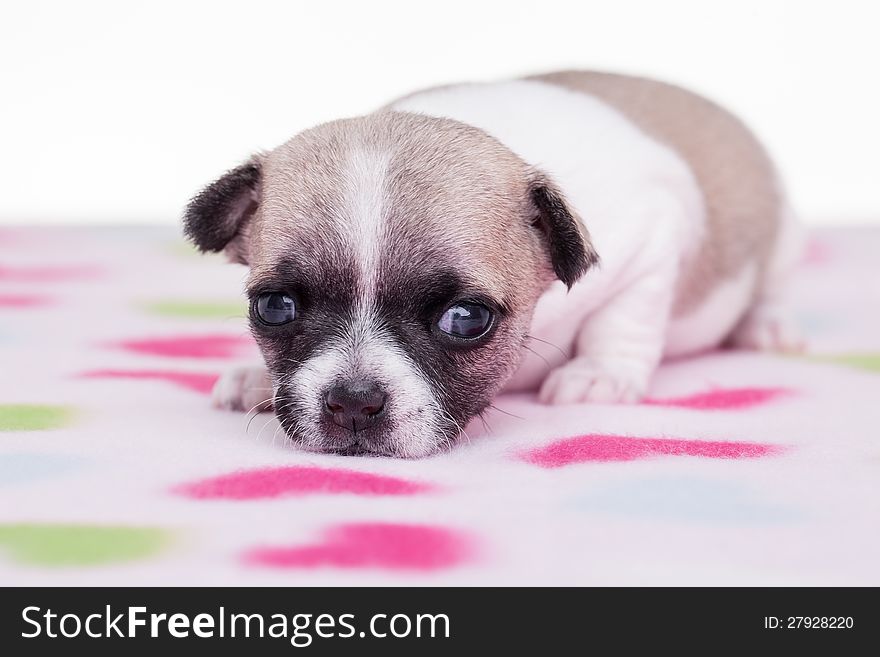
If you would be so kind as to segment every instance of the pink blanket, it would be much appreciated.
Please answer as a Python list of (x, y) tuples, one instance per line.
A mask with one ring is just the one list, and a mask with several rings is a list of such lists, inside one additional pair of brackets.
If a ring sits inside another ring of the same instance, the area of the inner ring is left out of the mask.
[(638, 406), (541, 407), (531, 396), (500, 397), (483, 423), (472, 423), (459, 448), (419, 462), (306, 454), (286, 444), (271, 414), (250, 417), (210, 409), (207, 393), (221, 370), (258, 357), (246, 329), (241, 293), (244, 269), (194, 255), (169, 229), (0, 229), (0, 582), (7, 584), (287, 584), (498, 584), (599, 585), (668, 584), (724, 585), (825, 584), (880, 585), (880, 230), (835, 230), (815, 234), (793, 294), (811, 349), (803, 358), (725, 351), (664, 365), (654, 380), (649, 400)]

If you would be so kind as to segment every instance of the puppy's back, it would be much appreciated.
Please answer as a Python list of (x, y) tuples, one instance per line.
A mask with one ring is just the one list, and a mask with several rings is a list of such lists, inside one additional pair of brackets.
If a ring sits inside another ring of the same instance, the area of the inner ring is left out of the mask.
[(748, 262), (757, 262), (759, 276), (768, 265), (777, 237), (782, 216), (786, 209), (784, 198), (773, 163), (757, 139), (739, 119), (709, 100), (674, 85), (644, 78), (590, 71), (559, 71), (526, 78), (591, 95), (616, 109), (651, 137), (676, 151), (689, 165), (702, 192), (706, 208), (706, 233), (698, 255), (681, 279), (675, 308), (676, 314), (684, 314), (700, 305), (719, 282), (736, 276)]

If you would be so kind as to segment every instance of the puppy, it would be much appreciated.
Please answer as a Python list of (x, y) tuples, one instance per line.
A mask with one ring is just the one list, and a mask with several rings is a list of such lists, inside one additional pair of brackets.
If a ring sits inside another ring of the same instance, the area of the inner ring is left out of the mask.
[(201, 251), (222, 251), (249, 268), (250, 323), (266, 367), (237, 371), (219, 382), (214, 394), (217, 406), (245, 410), (266, 400), (290, 439), (309, 450), (419, 457), (453, 444), (464, 426), (501, 391), (536, 390), (543, 403), (636, 402), (643, 396), (660, 359), (699, 352), (728, 341), (743, 348), (792, 349), (799, 344), (787, 321), (782, 293), (797, 247), (791, 215), (777, 173), (761, 145), (739, 120), (711, 102), (675, 86), (640, 78), (593, 72), (561, 72), (499, 83), (455, 85), (414, 93), (369, 115), (322, 124), (226, 173), (196, 196), (185, 211), (185, 232)]

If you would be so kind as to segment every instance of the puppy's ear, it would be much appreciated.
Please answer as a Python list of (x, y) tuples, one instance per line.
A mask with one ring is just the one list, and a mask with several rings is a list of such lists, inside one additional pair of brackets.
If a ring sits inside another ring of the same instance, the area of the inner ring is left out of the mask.
[(599, 256), (594, 250), (587, 231), (578, 217), (569, 206), (562, 193), (544, 174), (536, 173), (531, 176), (529, 189), (530, 199), (533, 209), (532, 223), (542, 234), (555, 275), (570, 288), (587, 271), (599, 262)]
[(184, 213), (184, 233), (200, 250), (216, 252), (225, 250), (231, 260), (247, 264), (247, 249), (246, 240), (249, 222), (260, 201), (261, 171), (261, 160), (256, 156), (247, 162), (227, 172), (204, 189), (190, 201)]

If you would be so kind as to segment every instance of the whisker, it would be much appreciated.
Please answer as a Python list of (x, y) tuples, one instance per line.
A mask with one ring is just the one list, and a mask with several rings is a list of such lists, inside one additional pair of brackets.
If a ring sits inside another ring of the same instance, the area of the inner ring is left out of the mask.
[(259, 441), (263, 432), (268, 425), (274, 420), (276, 420), (275, 416), (273, 414), (266, 423), (262, 426), (255, 439), (255, 441)]
[(487, 433), (495, 433), (491, 426), (485, 418), (485, 414), (482, 410), (478, 415)]
[[(246, 413), (246, 416), (253, 412), (257, 409), (262, 405), (268, 402), (272, 402), (274, 398), (274, 390), (273, 395), (269, 397), (258, 402), (249, 409)], [(272, 388), (248, 388), (248, 390), (268, 391), (272, 391)]]
[(247, 434), (250, 426), (254, 419), (264, 410), (269, 410), (265, 409), (257, 410), (259, 406), (274, 401), (271, 397), (258, 403), (249, 410), (247, 414), (249, 415), (253, 413), (248, 420), (246, 425), (245, 434)]
[(277, 426), (276, 429), (273, 433), (271, 441), (271, 445), (274, 449), (275, 443), (277, 436), (279, 430), (283, 429), (282, 425), (279, 420), (278, 428)]
[[(441, 415), (447, 419), (455, 426), (459, 433), (464, 435), (467, 440), (468, 444), (472, 443), (469, 435), (459, 423), (453, 418), (449, 412), (444, 409), (440, 409)], [(444, 439), (451, 445), (451, 439), (447, 436), (444, 435)]]
[(531, 335), (526, 335), (525, 337), (530, 340), (533, 340), (547, 345), (557, 350), (564, 358), (569, 359), (570, 355), (563, 349), (557, 345), (548, 341), (536, 337)]
[(504, 414), (517, 419), (521, 420), (525, 420), (525, 418), (504, 410), (498, 407), (493, 404), (489, 404), (488, 406), (493, 409)]
[(553, 369), (550, 363), (544, 356), (540, 354), (536, 351), (528, 346), (524, 344), (523, 348), (536, 356), (543, 361), (548, 369)]

